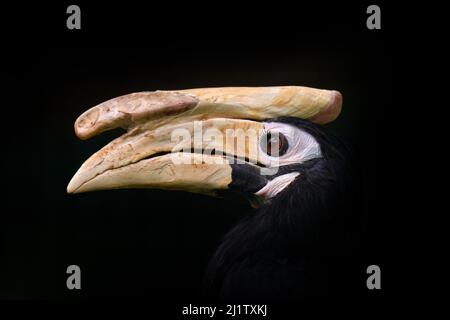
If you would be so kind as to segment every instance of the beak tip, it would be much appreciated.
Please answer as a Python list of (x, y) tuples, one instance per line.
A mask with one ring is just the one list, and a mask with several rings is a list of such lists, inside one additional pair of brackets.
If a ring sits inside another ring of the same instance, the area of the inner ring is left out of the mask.
[(74, 180), (74, 178), (72, 178), (72, 179), (69, 183), (66, 190), (68, 194), (72, 194), (79, 193), (79, 187), (80, 187)]
[(75, 193), (75, 189), (69, 184), (67, 187), (66, 192), (67, 190), (67, 194), (73, 194)]

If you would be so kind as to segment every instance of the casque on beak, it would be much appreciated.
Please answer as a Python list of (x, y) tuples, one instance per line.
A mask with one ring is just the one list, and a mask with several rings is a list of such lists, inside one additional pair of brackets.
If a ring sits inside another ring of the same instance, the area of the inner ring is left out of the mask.
[(340, 92), (295, 86), (281, 87), (237, 87), (194, 89), (174, 91), (161, 91), (134, 93), (109, 100), (86, 111), (75, 121), (75, 133), (81, 139), (87, 139), (105, 131), (120, 127), (127, 129), (126, 133), (111, 142), (86, 160), (73, 177), (67, 188), (67, 193), (76, 193), (108, 189), (131, 188), (150, 188), (183, 190), (208, 194), (213, 194), (218, 190), (226, 190), (232, 181), (232, 161), (237, 158), (257, 168), (271, 165), (260, 154), (259, 137), (264, 128), (263, 120), (283, 116), (290, 116), (305, 119), (322, 124), (332, 121), (340, 114), (342, 99)]

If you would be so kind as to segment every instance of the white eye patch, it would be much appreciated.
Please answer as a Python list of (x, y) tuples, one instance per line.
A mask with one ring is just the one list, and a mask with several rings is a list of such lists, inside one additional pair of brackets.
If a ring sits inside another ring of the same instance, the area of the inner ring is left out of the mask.
[[(275, 133), (277, 132), (283, 134), (287, 140), (288, 146), (286, 153), (278, 157), (274, 156), (270, 156), (263, 151), (260, 146), (259, 154), (266, 164), (273, 168), (293, 164), (305, 162), (309, 160), (322, 157), (320, 146), (314, 137), (308, 133), (294, 126), (285, 123), (270, 122), (264, 123), (264, 127), (268, 132)], [(295, 180), (295, 178), (301, 173), (297, 172), (292, 172), (277, 177), (268, 182), (264, 187), (257, 192), (255, 194), (266, 200), (273, 198)]]
[(265, 131), (274, 132), (279, 132), (285, 136), (289, 145), (286, 153), (278, 157), (272, 157), (265, 153), (260, 146), (259, 154), (264, 163), (267, 163), (269, 167), (277, 167), (290, 164), (301, 163), (316, 158), (320, 158), (322, 155), (320, 146), (313, 136), (306, 132), (294, 126), (285, 123), (269, 122), (264, 124)]
[(257, 192), (255, 194), (261, 197), (266, 200), (274, 197), (281, 191), (287, 187), (300, 173), (298, 172), (292, 172), (287, 174), (279, 176), (275, 178), (269, 182), (261, 189)]

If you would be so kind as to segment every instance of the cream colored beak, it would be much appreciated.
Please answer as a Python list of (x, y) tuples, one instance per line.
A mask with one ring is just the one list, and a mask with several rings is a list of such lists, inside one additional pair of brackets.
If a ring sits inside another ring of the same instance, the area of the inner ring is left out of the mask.
[[(244, 87), (214, 88), (134, 93), (109, 100), (86, 111), (75, 121), (75, 132), (80, 139), (87, 139), (104, 131), (120, 127), (127, 129), (126, 133), (114, 140), (90, 157), (78, 170), (67, 187), (67, 193), (77, 193), (98, 190), (125, 188), (151, 188), (183, 190), (211, 194), (218, 190), (226, 189), (232, 180), (231, 158), (238, 158), (257, 166), (262, 165), (258, 152), (258, 137), (263, 127), (262, 120), (284, 116), (292, 116), (323, 124), (334, 120), (341, 113), (342, 97), (340, 92), (303, 87), (289, 86), (287, 87), (260, 87), (254, 88)], [(181, 140), (176, 138), (179, 133), (189, 134), (195, 138), (198, 128), (202, 128), (202, 139)], [(246, 143), (236, 146), (235, 141), (240, 139), (242, 132), (255, 132), (255, 136), (247, 137)], [(216, 132), (209, 135), (206, 139), (204, 132)]]

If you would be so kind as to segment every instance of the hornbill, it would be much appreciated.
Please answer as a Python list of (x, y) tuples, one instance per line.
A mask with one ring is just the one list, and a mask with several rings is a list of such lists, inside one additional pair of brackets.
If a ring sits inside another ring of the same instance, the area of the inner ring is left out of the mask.
[(86, 111), (75, 122), (75, 134), (82, 139), (87, 139), (104, 131), (120, 127), (127, 129), (125, 133), (94, 154), (81, 166), (68, 185), (68, 194), (98, 190), (126, 188), (151, 188), (180, 190), (220, 196), (226, 193), (243, 195), (254, 208), (252, 213), (242, 218), (232, 230), (227, 233), (206, 268), (204, 286), (207, 296), (223, 299), (292, 299), (327, 295), (342, 284), (335, 280), (341, 278), (342, 265), (351, 250), (352, 242), (358, 219), (353, 208), (359, 187), (355, 181), (353, 162), (350, 151), (344, 143), (321, 126), (336, 119), (342, 108), (342, 95), (337, 91), (295, 86), (275, 87), (227, 87), (133, 93), (106, 101)]

